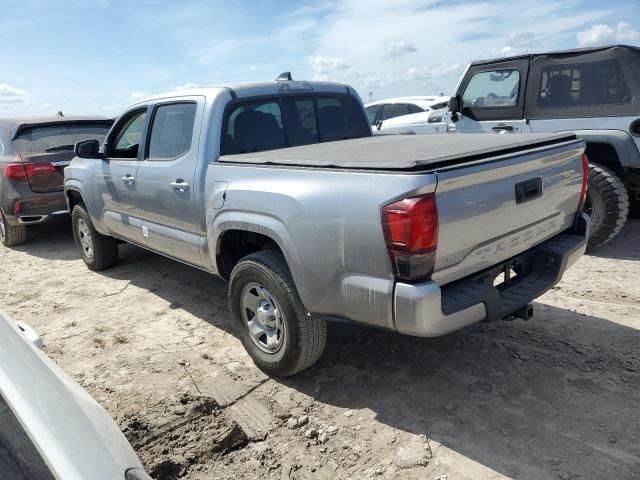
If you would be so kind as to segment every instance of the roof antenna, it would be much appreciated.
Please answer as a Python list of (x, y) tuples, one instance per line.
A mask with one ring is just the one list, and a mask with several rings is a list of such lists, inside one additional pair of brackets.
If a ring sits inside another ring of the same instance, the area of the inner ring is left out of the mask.
[(276, 81), (293, 81), (291, 74), (292, 73), (288, 71), (280, 74), (276, 79)]
[(60, 117), (64, 117), (64, 116), (62, 112), (63, 111), (58, 111), (56, 115), (56, 116)]

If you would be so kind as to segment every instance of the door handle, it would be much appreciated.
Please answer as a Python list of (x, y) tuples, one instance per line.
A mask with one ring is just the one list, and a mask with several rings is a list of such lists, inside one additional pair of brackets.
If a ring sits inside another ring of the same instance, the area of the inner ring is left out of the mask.
[(172, 188), (176, 191), (181, 192), (181, 193), (186, 191), (189, 190), (189, 184), (183, 180), (182, 179), (178, 179), (170, 184)]
[(134, 185), (136, 180), (134, 179), (136, 178), (130, 175), (125, 175), (127, 176), (122, 177), (122, 179), (125, 185), (130, 186)]
[(492, 128), (493, 131), (499, 133), (512, 132), (514, 129), (514, 127), (510, 125), (506, 125), (502, 124)]

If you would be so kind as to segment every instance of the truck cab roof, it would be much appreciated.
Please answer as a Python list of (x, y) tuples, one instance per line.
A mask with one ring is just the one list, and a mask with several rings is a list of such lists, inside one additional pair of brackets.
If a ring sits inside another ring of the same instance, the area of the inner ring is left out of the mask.
[(144, 103), (169, 98), (188, 96), (196, 96), (215, 97), (223, 91), (227, 91), (235, 98), (244, 98), (265, 95), (272, 95), (292, 93), (335, 93), (348, 94), (357, 96), (355, 89), (345, 84), (330, 82), (275, 80), (273, 81), (247, 82), (223, 84), (219, 85), (197, 87), (166, 92), (158, 94), (142, 99), (139, 103)]

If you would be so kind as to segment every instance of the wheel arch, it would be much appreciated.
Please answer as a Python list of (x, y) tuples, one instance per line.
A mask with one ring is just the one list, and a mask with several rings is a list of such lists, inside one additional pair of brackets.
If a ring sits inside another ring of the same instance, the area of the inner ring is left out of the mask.
[(619, 130), (576, 130), (575, 132), (578, 137), (585, 140), (587, 147), (586, 152), (591, 162), (603, 165), (611, 169), (622, 177), (626, 168), (640, 168), (640, 153), (633, 139), (627, 132)]
[(78, 189), (74, 188), (65, 189), (65, 195), (68, 208), (70, 213), (76, 205), (80, 204), (86, 207), (86, 203), (83, 195)]
[(275, 218), (258, 214), (239, 212), (223, 212), (216, 220), (210, 229), (209, 242), (209, 249), (217, 274), (227, 280), (233, 268), (241, 258), (251, 253), (266, 249), (274, 249), (280, 251), (284, 257), (296, 285), (301, 284), (303, 275), (299, 253), (295, 247), (290, 235), (284, 224)]

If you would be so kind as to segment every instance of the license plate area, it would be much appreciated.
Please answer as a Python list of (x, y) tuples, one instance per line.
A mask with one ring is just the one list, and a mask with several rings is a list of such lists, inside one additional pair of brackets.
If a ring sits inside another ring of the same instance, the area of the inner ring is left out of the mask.
[(492, 286), (499, 290), (501, 292), (509, 288), (520, 281), (523, 277), (524, 266), (521, 259), (517, 258), (508, 261), (496, 267), (489, 272), (488, 277)]

